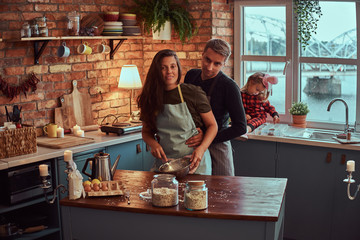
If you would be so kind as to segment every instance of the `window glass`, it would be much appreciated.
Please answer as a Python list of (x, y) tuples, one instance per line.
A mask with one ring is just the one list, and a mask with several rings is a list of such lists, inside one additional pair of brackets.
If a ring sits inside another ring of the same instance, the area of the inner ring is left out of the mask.
[(345, 105), (340, 102), (333, 103), (329, 113), (327, 110), (328, 105), (333, 98), (340, 98), (346, 101), (349, 108), (349, 123), (354, 124), (356, 116), (356, 100), (357, 78), (357, 68), (353, 65), (331, 64), (308, 64), (302, 63), (301, 65), (301, 94), (300, 92), (301, 101), (308, 103), (310, 111), (308, 115), (308, 121), (330, 122), (344, 124), (345, 122)]
[(260, 72), (275, 76), (278, 78), (278, 84), (272, 86), (272, 95), (270, 95), (268, 99), (270, 102), (270, 104), (274, 106), (276, 110), (279, 114), (285, 114), (285, 93), (286, 85), (285, 76), (283, 75), (283, 71), (285, 63), (279, 62), (262, 62), (246, 61), (246, 81), (248, 77), (256, 72)]
[(278, 56), (284, 56), (286, 52), (285, 37), (286, 30), (285, 17), (285, 7), (244, 7), (245, 23), (245, 48), (244, 55), (255, 55)]
[(301, 49), (301, 55), (307, 57), (318, 57), (339, 58), (356, 59), (357, 54), (356, 20), (356, 11), (355, 2), (326, 2), (320, 1), (321, 10), (323, 15), (319, 18), (318, 26), (316, 33), (312, 37), (306, 50)]

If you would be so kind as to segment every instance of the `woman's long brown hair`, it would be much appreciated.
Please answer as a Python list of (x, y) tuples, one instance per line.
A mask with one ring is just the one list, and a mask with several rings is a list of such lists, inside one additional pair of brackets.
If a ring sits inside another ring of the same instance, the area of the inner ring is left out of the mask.
[(148, 72), (146, 78), (142, 91), (139, 96), (137, 100), (140, 111), (140, 117), (143, 122), (149, 127), (154, 135), (157, 131), (156, 122), (156, 116), (162, 111), (164, 106), (163, 97), (165, 86), (162, 74), (162, 66), (161, 66), (163, 58), (173, 56), (177, 62), (178, 68), (178, 76), (177, 83), (179, 83), (181, 79), (181, 66), (178, 57), (175, 52), (169, 49), (165, 49), (160, 51), (155, 55), (151, 64)]

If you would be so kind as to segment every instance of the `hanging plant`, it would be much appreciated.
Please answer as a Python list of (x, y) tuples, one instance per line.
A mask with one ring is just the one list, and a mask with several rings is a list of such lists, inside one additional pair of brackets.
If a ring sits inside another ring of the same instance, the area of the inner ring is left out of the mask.
[(321, 8), (318, 0), (294, 0), (294, 6), (293, 10), (294, 10), (295, 19), (298, 24), (298, 40), (300, 44), (304, 51), (309, 44), (312, 34), (316, 34), (317, 24), (319, 20), (322, 15)]

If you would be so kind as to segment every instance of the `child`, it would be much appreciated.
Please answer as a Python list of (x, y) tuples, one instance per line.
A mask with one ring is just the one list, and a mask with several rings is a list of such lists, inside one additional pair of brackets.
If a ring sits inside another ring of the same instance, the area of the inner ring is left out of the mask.
[(242, 100), (246, 115), (247, 123), (247, 132), (249, 133), (261, 125), (266, 122), (267, 112), (273, 117), (274, 124), (280, 122), (279, 115), (276, 111), (274, 107), (269, 103), (268, 98), (272, 90), (271, 91), (272, 84), (277, 84), (278, 80), (277, 77), (262, 73), (258, 72), (250, 76), (247, 82), (241, 90)]

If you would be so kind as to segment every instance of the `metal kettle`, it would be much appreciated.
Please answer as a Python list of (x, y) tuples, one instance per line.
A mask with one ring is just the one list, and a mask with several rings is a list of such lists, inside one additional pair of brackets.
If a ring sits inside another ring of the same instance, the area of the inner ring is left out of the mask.
[[(109, 181), (113, 180), (113, 176), (117, 167), (120, 158), (119, 154), (117, 158), (112, 167), (111, 165), (110, 154), (101, 152), (96, 154), (95, 154), (93, 158), (88, 158), (86, 161), (82, 170), (82, 173), (88, 176), (92, 179), (98, 179), (101, 181)], [(86, 172), (87, 167), (89, 162), (91, 162), (91, 165), (92, 173), (90, 174)]]

